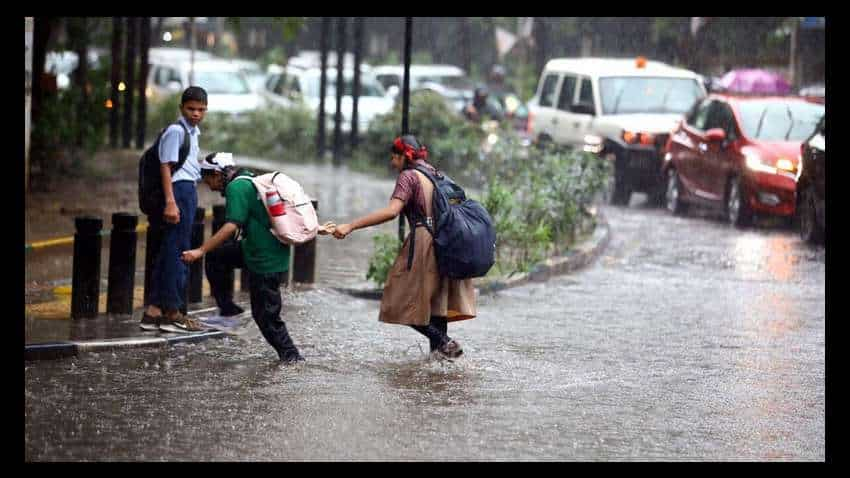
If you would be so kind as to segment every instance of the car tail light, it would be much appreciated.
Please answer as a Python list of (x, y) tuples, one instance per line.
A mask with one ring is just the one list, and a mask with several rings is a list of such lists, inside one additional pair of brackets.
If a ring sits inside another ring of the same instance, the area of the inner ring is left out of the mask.
[(654, 141), (654, 135), (647, 133), (639, 133), (639, 140), (640, 144), (645, 145), (653, 145)]
[(534, 117), (534, 113), (530, 111), (529, 112), (527, 117), (526, 128), (526, 133), (531, 134), (532, 132), (532, 125)]

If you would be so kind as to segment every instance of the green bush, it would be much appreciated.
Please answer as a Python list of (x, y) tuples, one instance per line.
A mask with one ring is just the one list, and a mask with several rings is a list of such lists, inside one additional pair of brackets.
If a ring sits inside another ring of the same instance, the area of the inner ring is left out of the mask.
[[(104, 68), (89, 70), (89, 86), (88, 97), (80, 110), (80, 104), (84, 101), (83, 92), (74, 85), (65, 90), (60, 90), (53, 94), (46, 94), (42, 101), (42, 108), (40, 116), (32, 126), (31, 137), (31, 161), (38, 167), (50, 166), (52, 170), (65, 174), (78, 172), (84, 163), (84, 156), (91, 156), (107, 142), (109, 110), (105, 105), (110, 93), (107, 73)], [(69, 165), (60, 160), (63, 152), (67, 152), (70, 159)]]
[[(409, 130), (425, 144), (429, 151), (429, 162), (454, 177), (461, 179), (465, 164), (478, 161), (479, 146), (483, 138), (483, 132), (479, 127), (467, 121), (455, 112), (451, 111), (445, 100), (437, 94), (430, 92), (411, 93), (409, 109)], [(402, 119), (401, 102), (398, 102), (392, 112), (377, 117), (373, 120), (363, 138), (355, 155), (355, 160), (386, 170), (389, 160), (389, 147), (393, 139), (401, 134)]]
[[(236, 155), (254, 156), (291, 161), (312, 161), (315, 156), (315, 123), (309, 110), (302, 108), (284, 108), (276, 106), (270, 106), (234, 116), (214, 111), (208, 112), (201, 126), (203, 133), (200, 145), (206, 150), (232, 152)], [(179, 118), (180, 93), (168, 98), (151, 111), (148, 117), (148, 131), (152, 132), (152, 138), (164, 127)]]
[(205, 149), (220, 151), (230, 151), (237, 155), (258, 156), (289, 161), (313, 161), (315, 157), (315, 123), (309, 110), (302, 108), (286, 108), (270, 106), (245, 113), (237, 117), (221, 113), (211, 112), (207, 114), (204, 142)]
[(385, 284), (389, 271), (397, 256), (402, 244), (398, 239), (397, 235), (386, 233), (373, 237), (374, 247), (374, 254), (370, 259), (369, 266), (366, 278), (373, 281), (381, 287)]

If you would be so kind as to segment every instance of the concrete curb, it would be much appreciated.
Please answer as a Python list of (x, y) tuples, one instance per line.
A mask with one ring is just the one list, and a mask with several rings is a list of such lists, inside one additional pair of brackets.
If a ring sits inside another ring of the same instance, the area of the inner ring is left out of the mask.
[[(475, 287), (480, 294), (491, 294), (502, 290), (532, 282), (545, 282), (555, 275), (565, 274), (586, 266), (594, 261), (608, 245), (610, 241), (610, 227), (602, 214), (597, 212), (592, 215), (597, 219), (597, 224), (591, 237), (575, 246), (564, 255), (551, 258), (534, 266), (530, 272), (521, 274), (510, 278), (494, 280)], [(381, 300), (383, 289), (367, 289), (333, 288), (332, 289), (355, 297), (373, 300)]]
[[(112, 351), (122, 349), (150, 347), (162, 347), (179, 343), (193, 343), (203, 341), (212, 338), (220, 338), (228, 336), (227, 332), (217, 331), (203, 332), (183, 335), (169, 334), (164, 336), (132, 337), (109, 339), (100, 339), (73, 341), (64, 341), (30, 344), (25, 344), (25, 361), (52, 359), (58, 359), (77, 356), (86, 353)], [(195, 311), (190, 311), (188, 315), (194, 315), (207, 309)]]

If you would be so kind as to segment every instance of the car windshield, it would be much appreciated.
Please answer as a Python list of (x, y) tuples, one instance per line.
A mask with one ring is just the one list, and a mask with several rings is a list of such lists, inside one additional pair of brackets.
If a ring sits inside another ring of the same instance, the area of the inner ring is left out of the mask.
[[(361, 80), (360, 97), (382, 97), (387, 94), (383, 87), (374, 77), (361, 75)], [(311, 97), (319, 97), (320, 77), (318, 74), (309, 77), (306, 86), (306, 96)], [(336, 74), (328, 71), (326, 90), (326, 96), (336, 96)], [(344, 79), (345, 89), (343, 93), (345, 97), (353, 95), (353, 77), (348, 77)]]
[(228, 71), (195, 71), (197, 84), (205, 89), (208, 94), (247, 94), (251, 91), (247, 83), (243, 77), (236, 72)]
[(670, 113), (683, 114), (691, 108), (695, 101), (703, 96), (703, 92), (696, 80), (688, 78), (640, 77), (606, 77), (599, 80), (601, 98), (603, 114), (652, 113)]
[(765, 141), (804, 141), (814, 130), (824, 113), (824, 105), (800, 101), (751, 100), (740, 102), (738, 109), (741, 117), (741, 126), (745, 135), (750, 138)]

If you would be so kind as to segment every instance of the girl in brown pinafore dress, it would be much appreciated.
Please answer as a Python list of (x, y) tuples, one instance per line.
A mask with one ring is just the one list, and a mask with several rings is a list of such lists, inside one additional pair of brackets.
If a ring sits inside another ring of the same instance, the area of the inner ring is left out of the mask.
[[(447, 335), (447, 322), (474, 318), (476, 314), (476, 302), (472, 279), (457, 280), (439, 276), (432, 238), (425, 226), (413, 227), (388, 274), (382, 298), (379, 320), (386, 323), (409, 325), (429, 339), (431, 351), (449, 357), (457, 357), (463, 353), (460, 344)], [(394, 168), (400, 171), (390, 202), (387, 207), (347, 223), (332, 227), (333, 235), (340, 240), (354, 230), (379, 224), (394, 219), (403, 211), (411, 225), (413, 216), (432, 217), (432, 197), (434, 186), (427, 177), (413, 168), (420, 166), (435, 170), (427, 161), (427, 151), (411, 134), (395, 139), (393, 144), (391, 162)], [(416, 234), (412, 264), (408, 270), (408, 255), (412, 234)]]

